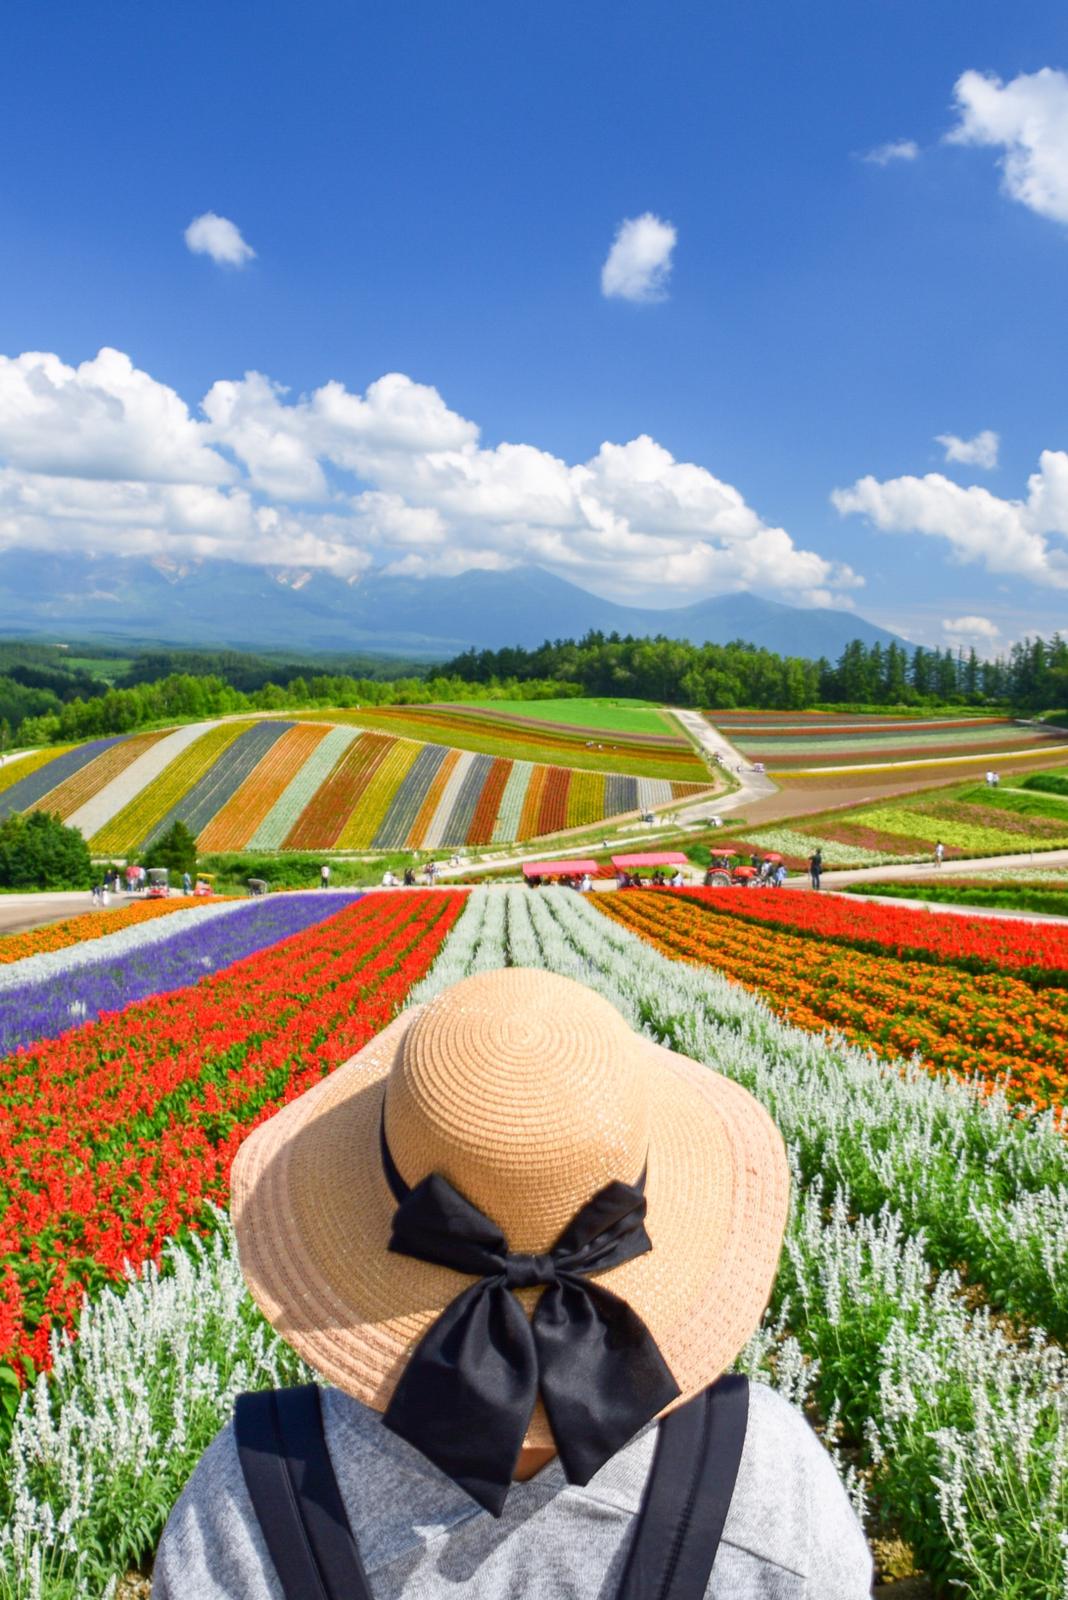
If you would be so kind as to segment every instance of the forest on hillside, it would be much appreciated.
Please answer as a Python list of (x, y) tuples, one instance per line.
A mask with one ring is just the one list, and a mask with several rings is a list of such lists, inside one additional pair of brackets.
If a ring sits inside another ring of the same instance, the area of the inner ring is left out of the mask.
[(306, 665), (269, 663), (234, 653), (148, 656), (124, 665), (123, 677), (109, 688), (80, 667), (0, 661), (0, 745), (65, 743), (174, 722), (253, 712), (459, 701), (475, 698), (537, 699), (576, 696), (626, 696), (711, 709), (797, 709), (841, 705), (934, 707), (949, 704), (1037, 712), (1068, 707), (1068, 641), (1033, 639), (1017, 645), (1004, 658), (982, 662), (975, 653), (850, 643), (836, 663), (784, 656), (743, 643), (695, 646), (663, 638), (636, 638), (590, 633), (580, 640), (548, 642), (535, 650), (468, 651), (441, 667), (393, 678), (324, 672)]

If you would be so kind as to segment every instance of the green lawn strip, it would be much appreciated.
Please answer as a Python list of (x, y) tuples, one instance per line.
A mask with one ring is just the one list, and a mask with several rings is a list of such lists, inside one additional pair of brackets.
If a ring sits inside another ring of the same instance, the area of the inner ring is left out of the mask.
[(666, 734), (679, 738), (679, 730), (672, 718), (653, 702), (635, 699), (574, 698), (557, 700), (513, 701), (491, 699), (466, 701), (458, 709), (469, 706), (511, 717), (564, 724), (578, 731), (608, 731), (662, 737)]
[(1053, 915), (1068, 916), (1068, 875), (1063, 883), (1046, 888), (1023, 884), (1014, 886), (991, 883), (945, 883), (873, 882), (846, 886), (846, 892), (852, 894), (918, 900), (929, 902), (1025, 911)]

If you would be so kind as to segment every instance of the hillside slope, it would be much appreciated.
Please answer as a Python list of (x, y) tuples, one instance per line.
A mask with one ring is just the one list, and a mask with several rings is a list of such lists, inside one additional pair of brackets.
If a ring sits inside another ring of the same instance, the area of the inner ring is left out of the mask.
[(156, 733), (101, 740), (52, 753), (42, 763), (36, 753), (3, 769), (0, 815), (35, 809), (54, 811), (84, 832), (95, 855), (125, 856), (142, 850), (179, 819), (196, 835), (201, 852), (237, 850), (433, 849), (520, 841), (666, 804), (706, 789), (706, 783), (587, 770), (472, 751), (324, 721), (242, 720), (193, 724)]

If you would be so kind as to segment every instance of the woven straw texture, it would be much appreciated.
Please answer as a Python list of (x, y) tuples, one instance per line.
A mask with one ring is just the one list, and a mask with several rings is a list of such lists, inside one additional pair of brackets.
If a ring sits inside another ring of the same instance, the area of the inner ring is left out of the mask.
[[(468, 977), (427, 1004), (404, 1013), (360, 1053), (256, 1130), (239, 1150), (232, 1176), (232, 1206), (242, 1267), (252, 1295), (280, 1334), (324, 1377), (378, 1410), (384, 1409), (412, 1348), (446, 1305), (474, 1280), (450, 1270), (387, 1252), (394, 1202), (382, 1171), (378, 1135), (383, 1114), (392, 1157), (409, 1187), (436, 1170), (499, 1224), (514, 1251), (545, 1252), (581, 1205), (613, 1178), (633, 1183), (646, 1165), (647, 1227), (653, 1250), (597, 1278), (645, 1319), (686, 1399), (727, 1369), (760, 1320), (775, 1276), (787, 1214), (789, 1174), (781, 1136), (761, 1106), (739, 1085), (632, 1032), (609, 1003), (571, 980), (538, 970), (509, 969)], [(551, 1433), (539, 1403), (524, 1443), (532, 1448), (552, 1445)], [(540, 1289), (519, 1294), (531, 1310)]]

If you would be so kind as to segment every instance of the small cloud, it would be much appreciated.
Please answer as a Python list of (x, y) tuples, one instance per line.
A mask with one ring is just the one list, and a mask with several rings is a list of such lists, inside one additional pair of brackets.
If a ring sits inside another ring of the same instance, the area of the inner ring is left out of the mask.
[(884, 143), (863, 154), (860, 159), (868, 163), (884, 167), (894, 162), (903, 161), (909, 162), (917, 159), (920, 153), (919, 145), (914, 140), (899, 140)]
[(966, 615), (955, 619), (943, 619), (942, 626), (944, 635), (948, 644), (953, 647), (993, 648), (1001, 637), (999, 628), (988, 618), (978, 615)]
[(198, 216), (187, 227), (184, 234), (185, 243), (191, 252), (208, 255), (218, 264), (240, 267), (255, 257), (256, 253), (244, 240), (238, 227), (230, 220), (209, 211)]
[(601, 288), (605, 297), (620, 298), (639, 303), (657, 302), (666, 298), (666, 283), (672, 267), (671, 257), (677, 240), (677, 230), (673, 225), (648, 212), (638, 217), (624, 220), (620, 225), (601, 273)]
[(945, 461), (977, 466), (988, 470), (996, 468), (998, 463), (999, 435), (991, 430), (983, 430), (968, 441), (951, 434), (936, 436), (936, 441), (945, 448)]

